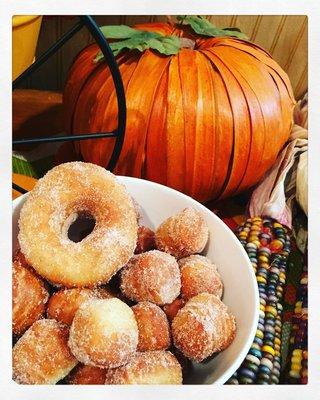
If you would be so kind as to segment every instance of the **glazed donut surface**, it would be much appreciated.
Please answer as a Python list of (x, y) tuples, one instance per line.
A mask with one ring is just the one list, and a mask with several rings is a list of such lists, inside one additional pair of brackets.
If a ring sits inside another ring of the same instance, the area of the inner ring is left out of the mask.
[[(89, 163), (77, 162), (70, 162), (58, 166), (49, 171), (36, 185), (29, 195), (21, 210), (19, 222), (20, 231), (18, 237), (22, 252), (28, 261), (37, 272), (51, 282), (68, 287), (89, 287), (105, 283), (126, 263), (132, 255), (136, 246), (138, 225), (132, 200), (124, 186), (117, 181), (114, 175), (103, 168)], [(91, 233), (78, 243), (68, 239), (68, 231), (71, 224), (77, 219), (78, 215), (91, 215), (95, 221), (95, 226)]]

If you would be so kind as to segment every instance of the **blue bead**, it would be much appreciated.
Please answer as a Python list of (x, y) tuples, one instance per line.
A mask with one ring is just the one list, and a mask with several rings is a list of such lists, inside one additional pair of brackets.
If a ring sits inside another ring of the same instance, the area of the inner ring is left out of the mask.
[(260, 359), (261, 359), (262, 355), (261, 351), (258, 351), (260, 350), (254, 348), (250, 348), (249, 353), (255, 356)]
[(269, 332), (265, 332), (264, 337), (265, 340), (269, 340), (269, 341), (273, 342), (274, 338), (274, 333)]
[(260, 365), (260, 371), (268, 375), (271, 375), (271, 371), (268, 367), (264, 365)]
[(254, 340), (255, 344), (256, 343), (261, 347), (263, 344), (263, 340), (257, 337), (255, 337)]
[(239, 375), (243, 377), (249, 378), (250, 379), (255, 380), (256, 376), (254, 372), (249, 369), (245, 368), (241, 368), (238, 372)]

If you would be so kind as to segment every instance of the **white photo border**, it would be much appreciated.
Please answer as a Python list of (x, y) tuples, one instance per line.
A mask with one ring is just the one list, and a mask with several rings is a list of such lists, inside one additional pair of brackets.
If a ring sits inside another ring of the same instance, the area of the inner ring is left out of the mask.
[[(313, 399), (319, 398), (320, 385), (320, 334), (320, 315), (318, 308), (320, 301), (320, 247), (319, 243), (320, 207), (320, 40), (320, 2), (306, 0), (275, 1), (253, 0), (224, 0), (223, 2), (215, 0), (162, 0), (157, 2), (130, 0), (104, 1), (95, 0), (30, 0), (26, 1), (0, 0), (1, 70), (0, 79), (1, 95), (0, 120), (0, 200), (0, 252), (2, 263), (0, 301), (0, 392), (3, 399), (10, 399), (36, 400), (64, 398), (82, 400), (109, 399), (117, 400), (126, 398), (150, 400), (167, 399), (183, 400), (197, 398), (204, 400), (222, 397), (223, 399), (242, 400), (246, 397), (252, 399), (268, 397), (268, 400), (279, 399), (283, 400), (296, 398)], [(16, 14), (29, 15), (149, 15), (174, 15), (185, 14), (208, 15), (308, 15), (309, 94), (309, 234), (309, 339), (308, 349), (309, 385), (298, 385), (242, 386), (225, 385), (145, 386), (69, 386), (65, 385), (47, 386), (37, 386), (17, 385), (11, 378), (11, 266), (11, 219), (12, 207), (11, 190), (12, 168), (11, 162), (12, 118), (11, 55), (12, 35), (11, 17)]]

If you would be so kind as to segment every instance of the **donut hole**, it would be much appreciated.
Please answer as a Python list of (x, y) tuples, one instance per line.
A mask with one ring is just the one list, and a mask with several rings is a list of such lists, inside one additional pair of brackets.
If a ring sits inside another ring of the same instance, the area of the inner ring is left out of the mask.
[(70, 240), (76, 243), (81, 242), (85, 238), (93, 231), (95, 227), (96, 221), (93, 215), (86, 211), (82, 211), (84, 212), (79, 212), (74, 215), (72, 219), (74, 221), (70, 225), (67, 233), (69, 240)]

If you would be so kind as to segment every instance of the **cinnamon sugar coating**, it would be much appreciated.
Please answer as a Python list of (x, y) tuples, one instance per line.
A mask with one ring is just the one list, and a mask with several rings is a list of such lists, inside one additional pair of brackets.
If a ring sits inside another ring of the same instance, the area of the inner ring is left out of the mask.
[[(42, 178), (38, 181), (34, 189), (29, 194), (20, 212), (18, 240), (25, 258), (39, 274), (54, 284), (60, 284), (66, 287), (90, 287), (100, 285), (107, 282), (131, 257), (136, 245), (138, 224), (132, 200), (125, 187), (119, 183), (114, 175), (103, 168), (93, 164), (80, 162), (70, 162), (54, 167)], [(91, 233), (78, 243), (69, 239), (68, 232), (70, 225), (76, 220), (78, 215), (92, 215), (95, 221), (95, 226)]]
[(105, 383), (106, 375), (106, 369), (96, 367), (79, 363), (70, 373), (65, 379), (68, 384), (77, 385), (99, 384), (101, 385)]
[(48, 318), (53, 318), (62, 323), (69, 325), (71, 325), (73, 319), (76, 312), (81, 305), (86, 301), (96, 298), (110, 298), (115, 297), (111, 292), (104, 288), (97, 288), (93, 289), (83, 288), (73, 288), (71, 289), (63, 289), (56, 292), (50, 297), (47, 308), (47, 314)]
[(171, 344), (169, 323), (163, 310), (158, 306), (150, 302), (141, 302), (132, 307), (132, 311), (134, 312), (138, 327), (139, 334), (138, 351), (166, 350)]
[(91, 299), (82, 304), (76, 312), (70, 330), (70, 334), (68, 344), (74, 356), (81, 362), (86, 365), (90, 365), (103, 368), (114, 368), (127, 363), (136, 351), (138, 342), (138, 327), (132, 310), (123, 302), (115, 297), (110, 299)]
[(21, 335), (36, 321), (44, 315), (46, 304), (49, 298), (49, 294), (42, 279), (30, 268), (26, 267), (26, 264), (22, 265), (20, 258), (15, 258), (12, 265), (12, 330), (15, 335)]
[(54, 320), (42, 319), (34, 323), (24, 334), (15, 345), (12, 352), (13, 358), (13, 378), (17, 383), (24, 384), (55, 384), (66, 376), (75, 366), (78, 362), (71, 353), (67, 344), (69, 331), (68, 327)]
[(221, 298), (223, 290), (223, 283), (215, 265), (206, 257), (199, 255), (191, 255), (191, 256), (181, 259), (178, 262), (180, 268), (181, 278), (181, 297), (187, 300), (201, 293), (205, 292), (213, 294)]
[(106, 384), (141, 384), (145, 385), (150, 384), (182, 384), (182, 374), (181, 367), (179, 363), (172, 353), (168, 351), (159, 350), (155, 351), (137, 353), (127, 364), (119, 368), (109, 369), (106, 374)]
[(158, 228), (155, 233), (156, 241), (156, 245), (158, 249), (168, 253), (178, 258), (186, 257), (192, 254), (201, 253), (203, 250), (208, 240), (209, 231), (206, 223), (200, 212), (192, 208), (185, 208), (179, 213), (166, 219)]
[(179, 295), (181, 286), (179, 268), (176, 259), (168, 254), (157, 250), (153, 250), (132, 257), (128, 263), (121, 271), (121, 283), (120, 287), (123, 294), (130, 299), (134, 301), (149, 301), (159, 305), (170, 303)]
[(235, 319), (233, 315), (227, 311), (227, 307), (217, 296), (207, 293), (202, 293), (190, 299), (182, 309), (180, 309), (172, 323), (172, 335), (175, 346), (187, 357), (195, 361), (200, 362), (215, 353), (223, 350), (229, 346), (235, 337), (236, 329)]

